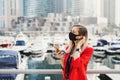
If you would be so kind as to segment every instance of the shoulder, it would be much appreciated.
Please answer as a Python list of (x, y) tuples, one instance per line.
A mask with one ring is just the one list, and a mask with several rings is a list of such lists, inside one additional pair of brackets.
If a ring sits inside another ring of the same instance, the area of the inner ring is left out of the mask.
[(92, 54), (94, 50), (93, 47), (89, 46), (86, 46), (85, 51), (87, 52), (91, 52)]
[(87, 49), (94, 50), (93, 47), (89, 46), (86, 46)]

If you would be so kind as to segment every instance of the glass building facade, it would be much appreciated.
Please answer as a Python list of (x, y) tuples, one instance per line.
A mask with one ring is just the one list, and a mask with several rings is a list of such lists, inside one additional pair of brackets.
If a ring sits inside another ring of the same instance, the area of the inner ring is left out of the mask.
[(20, 0), (0, 0), (0, 29), (3, 30), (8, 30), (12, 28), (11, 23), (12, 20), (15, 19), (20, 16), (20, 11), (21, 13), (20, 7), (21, 5)]
[(66, 8), (66, 10), (67, 14), (71, 15), (72, 2), (72, 0), (67, 0), (66, 5), (67, 10)]
[(47, 16), (48, 13), (62, 13), (63, 11), (63, 4), (64, 6), (63, 0), (24, 0), (22, 1), (23, 9), (23, 16), (30, 17), (40, 17), (38, 16), (43, 17)]
[(0, 16), (4, 16), (5, 12), (5, 3), (4, 5), (5, 1), (6, 0), (0, 0)]
[[(5, 14), (5, 0), (0, 0), (0, 16), (4, 16)], [(1, 29), (5, 28), (5, 22), (4, 18), (0, 18), (0, 27)]]
[[(50, 8), (51, 7), (49, 3), (51, 3), (51, 2), (48, 2), (49, 0), (23, 0), (23, 16), (26, 16), (26, 17), (37, 17), (40, 16), (43, 17), (46, 16), (50, 9), (52, 11), (51, 9), (53, 8)], [(51, 1), (51, 0), (50, 1)], [(49, 4), (49, 5), (48, 4)], [(48, 8), (49, 7), (49, 8)]]
[(54, 2), (54, 13), (63, 13), (63, 12), (64, 8), (63, 10), (64, 6), (64, 0), (53, 0)]
[(10, 0), (10, 12), (11, 16), (15, 16), (16, 14), (16, 0)]
[(71, 13), (73, 16), (77, 16), (80, 15), (80, 0), (72, 0), (72, 7), (71, 10), (72, 8)]
[(80, 0), (65, 0), (64, 3), (64, 12), (65, 12), (69, 15), (75, 16), (80, 15)]

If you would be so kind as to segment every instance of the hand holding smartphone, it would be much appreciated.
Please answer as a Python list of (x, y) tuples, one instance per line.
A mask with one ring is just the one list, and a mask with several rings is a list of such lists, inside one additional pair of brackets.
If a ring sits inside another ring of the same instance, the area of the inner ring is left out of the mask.
[(60, 60), (61, 66), (64, 67), (63, 60), (63, 55), (61, 55), (61, 50), (60, 52), (59, 47), (55, 46), (53, 46), (55, 49), (57, 55), (59, 56)]

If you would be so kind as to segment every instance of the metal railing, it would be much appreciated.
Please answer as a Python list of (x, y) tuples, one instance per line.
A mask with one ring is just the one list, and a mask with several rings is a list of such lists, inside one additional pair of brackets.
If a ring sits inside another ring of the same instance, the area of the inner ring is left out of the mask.
[[(26, 70), (18, 69), (0, 69), (0, 74), (62, 74), (62, 70), (60, 69), (24, 69)], [(104, 73), (107, 74), (120, 74), (120, 70), (101, 70), (89, 69), (87, 72), (87, 74), (101, 74), (99, 73), (104, 74)]]

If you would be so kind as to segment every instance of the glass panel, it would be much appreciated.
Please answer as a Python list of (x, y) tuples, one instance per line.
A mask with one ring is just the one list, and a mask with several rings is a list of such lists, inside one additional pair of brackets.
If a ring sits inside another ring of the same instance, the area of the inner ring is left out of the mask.
[(4, 16), (5, 10), (5, 5), (4, 7), (5, 3), (5, 0), (0, 0), (0, 16)]

